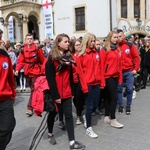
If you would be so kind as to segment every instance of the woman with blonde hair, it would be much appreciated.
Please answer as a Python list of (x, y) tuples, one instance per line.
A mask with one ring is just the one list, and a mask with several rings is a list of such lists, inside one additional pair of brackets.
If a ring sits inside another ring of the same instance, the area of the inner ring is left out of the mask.
[(105, 42), (105, 46), (102, 48), (101, 53), (102, 51), (101, 56), (103, 65), (105, 81), (105, 88), (107, 95), (107, 97), (105, 103), (105, 115), (104, 122), (109, 124), (113, 127), (118, 128), (122, 128), (123, 126), (124, 125), (118, 122), (117, 122), (115, 114), (117, 102), (117, 89), (118, 83), (121, 84), (122, 82), (122, 61), (121, 52), (118, 46), (118, 42), (117, 44), (118, 38), (118, 33), (114, 31), (110, 31), (112, 32), (109, 32), (107, 38)]
[[(54, 45), (51, 52), (48, 57), (48, 61), (47, 61), (45, 70), (46, 76), (50, 89), (50, 93), (53, 101), (57, 104), (59, 110), (60, 107), (63, 108), (64, 116), (65, 114), (66, 127), (70, 144), (70, 149), (83, 149), (86, 147), (85, 146), (75, 140), (74, 131), (73, 117), (72, 112), (72, 92), (71, 85), (73, 76), (72, 73), (72, 63), (74, 63), (74, 62), (70, 53), (69, 48), (69, 39), (68, 35), (64, 34), (59, 34), (56, 38), (54, 42)], [(47, 119), (48, 130), (48, 134), (49, 142), (54, 145), (55, 143), (56, 145), (56, 141), (54, 137), (53, 132), (54, 119), (56, 115), (56, 114), (55, 110), (54, 112), (50, 112)]]
[(87, 121), (83, 123), (86, 128), (86, 133), (89, 137), (93, 138), (97, 138), (99, 136), (93, 131), (91, 121), (91, 115), (95, 110), (98, 107), (100, 94), (100, 87), (103, 88), (104, 86), (103, 70), (101, 68), (101, 60), (100, 56), (101, 54), (97, 52), (95, 48), (95, 44), (96, 38), (94, 34), (88, 33), (83, 37), (81, 51), (79, 54), (79, 56), (76, 60), (81, 84), (82, 90), (85, 94), (86, 106), (86, 112), (82, 119), (86, 120)]

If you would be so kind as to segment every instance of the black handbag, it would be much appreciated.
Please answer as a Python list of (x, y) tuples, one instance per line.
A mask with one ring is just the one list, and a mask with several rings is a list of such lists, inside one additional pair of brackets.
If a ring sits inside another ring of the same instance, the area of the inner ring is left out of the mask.
[(51, 112), (52, 111), (56, 111), (56, 108), (53, 100), (52, 99), (51, 94), (50, 96), (50, 92), (51, 91), (47, 90), (45, 91), (44, 92), (44, 111)]

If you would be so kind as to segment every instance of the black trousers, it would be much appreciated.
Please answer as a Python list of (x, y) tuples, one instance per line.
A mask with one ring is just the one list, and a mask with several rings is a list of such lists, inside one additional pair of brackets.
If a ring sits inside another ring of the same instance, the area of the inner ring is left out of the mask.
[(110, 116), (111, 119), (115, 119), (116, 118), (115, 115), (116, 108), (117, 102), (117, 92), (118, 78), (109, 78), (107, 79), (106, 80), (106, 85), (105, 89), (107, 94), (107, 97), (105, 103), (105, 116)]
[(77, 116), (81, 116), (83, 109), (83, 108), (85, 104), (85, 100), (84, 95), (82, 91), (80, 82), (76, 83), (74, 83), (74, 95), (73, 102), (76, 108), (76, 110)]
[(15, 118), (14, 117), (14, 113), (13, 104), (12, 100), (9, 99), (1, 102), (0, 103), (0, 150), (5, 150), (5, 149), (7, 145), (10, 141), (12, 136), (12, 133), (14, 129), (16, 122)]
[[(67, 132), (68, 134), (69, 141), (71, 141), (75, 139), (74, 132), (73, 116), (72, 113), (72, 99), (70, 98), (66, 98), (68, 99), (62, 99), (61, 104), (59, 104), (58, 105), (58, 110), (60, 106), (61, 107), (62, 104), (62, 106), (65, 118)], [(50, 112), (47, 119), (48, 131), (49, 133), (53, 133), (54, 119), (57, 113), (55, 112)]]
[(149, 72), (150, 74), (150, 67), (144, 67), (143, 72), (143, 84), (145, 87), (147, 83), (147, 79)]

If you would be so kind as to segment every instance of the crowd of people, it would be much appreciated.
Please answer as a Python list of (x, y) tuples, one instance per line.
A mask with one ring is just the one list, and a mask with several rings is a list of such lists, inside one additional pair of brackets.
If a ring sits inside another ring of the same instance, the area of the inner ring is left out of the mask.
[[(34, 109), (32, 105), (34, 90), (34, 85), (37, 79), (42, 76), (45, 76), (49, 88), (48, 93), (50, 94), (54, 104), (57, 109), (54, 111), (50, 111), (47, 118), (48, 136), (49, 142), (53, 145), (57, 143), (53, 131), (57, 112), (59, 117), (59, 127), (64, 130), (67, 130), (70, 147), (70, 149), (85, 149), (85, 145), (75, 140), (75, 135), (72, 111), (73, 103), (76, 110), (76, 125), (80, 125), (83, 123), (86, 130), (86, 134), (91, 138), (98, 138), (98, 134), (93, 131), (92, 121), (92, 117), (97, 111), (100, 115), (104, 114), (104, 123), (108, 124), (112, 127), (117, 128), (122, 128), (125, 126), (116, 119), (116, 108), (120, 114), (125, 110), (126, 115), (130, 116), (133, 96), (133, 92), (145, 89), (148, 81), (148, 76), (150, 72), (150, 39), (139, 38), (139, 36), (135, 35), (136, 40), (133, 40), (134, 36), (130, 35), (126, 37), (121, 29), (114, 31), (110, 31), (105, 39), (101, 40), (91, 33), (86, 33), (83, 37), (77, 38), (73, 36), (71, 38), (65, 33), (57, 35), (54, 41), (47, 36), (41, 45), (39, 39), (36, 39), (32, 33), (27, 34), (24, 43), (16, 43), (15, 47), (7, 40), (6, 45), (2, 39), (3, 30), (0, 30), (0, 78), (2, 85), (0, 88), (0, 122), (4, 122), (0, 126), (0, 147), (4, 150), (11, 139), (12, 132), (15, 126), (15, 121), (13, 109), (13, 104), (16, 95), (15, 86), (20, 85), (20, 91), (26, 90), (26, 80), (31, 90), (31, 94), (27, 106), (26, 116), (31, 117), (34, 113)], [(123, 103), (123, 96), (126, 96), (126, 104)], [(17, 80), (18, 74), (19, 76), (18, 85), (16, 84)], [(6, 118), (2, 113), (9, 114)], [(63, 116), (65, 116), (65, 120), (64, 122)], [(13, 126), (9, 127), (11, 123)]]

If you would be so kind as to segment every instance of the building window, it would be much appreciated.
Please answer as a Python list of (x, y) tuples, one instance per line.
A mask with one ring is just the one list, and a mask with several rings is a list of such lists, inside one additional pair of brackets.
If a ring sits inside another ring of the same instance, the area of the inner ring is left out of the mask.
[(134, 18), (140, 18), (140, 0), (134, 0)]
[(81, 7), (79, 8), (75, 8), (75, 25), (76, 31), (80, 31), (85, 30), (85, 7)]
[(127, 0), (121, 0), (121, 18), (127, 18)]

